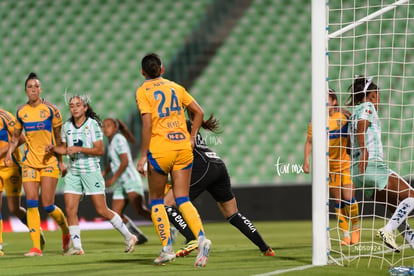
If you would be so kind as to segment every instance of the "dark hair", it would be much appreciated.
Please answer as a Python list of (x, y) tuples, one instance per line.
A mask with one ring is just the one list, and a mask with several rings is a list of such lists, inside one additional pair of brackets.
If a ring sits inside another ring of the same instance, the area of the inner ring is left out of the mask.
[[(98, 124), (101, 128), (102, 126), (102, 121), (99, 116), (95, 113), (89, 103), (84, 101), (84, 99), (80, 96), (77, 95), (70, 98), (69, 103), (70, 103), (73, 98), (79, 98), (82, 102), (87, 108), (86, 112), (85, 113), (86, 118), (90, 117), (91, 118), (97, 121)], [(72, 115), (70, 119), (69, 119), (72, 124), (75, 125), (74, 117)]]
[(338, 106), (338, 102), (337, 96), (335, 90), (333, 89), (329, 89), (328, 96), (332, 98), (332, 100), (336, 100), (337, 102), (337, 104), (334, 106)]
[(126, 140), (132, 144), (136, 144), (136, 141), (134, 136), (125, 124), (120, 119), (114, 118), (109, 118), (111, 117), (107, 118), (104, 120), (109, 120), (113, 122), (116, 127), (118, 128), (121, 133), (126, 139)]
[(151, 54), (148, 54), (143, 58), (141, 63), (142, 69), (147, 75), (150, 78), (156, 78), (160, 76), (161, 74), (162, 64), (161, 59), (158, 55), (154, 53), (149, 53)]
[(26, 89), (27, 82), (32, 79), (34, 79), (39, 80), (39, 79), (36, 73), (32, 72), (30, 72), (25, 81), (25, 87)]
[[(220, 128), (219, 119), (217, 119), (212, 113), (209, 118), (205, 121), (204, 119), (201, 126), (201, 127), (210, 131), (217, 134), (221, 133), (222, 131)], [(189, 117), (189, 118), (192, 122), (194, 118), (194, 113), (187, 109), (187, 113)]]
[(365, 97), (370, 93), (373, 92), (377, 92), (380, 88), (373, 82), (371, 77), (357, 76), (354, 81), (348, 88), (348, 92), (352, 92), (346, 104), (348, 106), (354, 106), (360, 104)]

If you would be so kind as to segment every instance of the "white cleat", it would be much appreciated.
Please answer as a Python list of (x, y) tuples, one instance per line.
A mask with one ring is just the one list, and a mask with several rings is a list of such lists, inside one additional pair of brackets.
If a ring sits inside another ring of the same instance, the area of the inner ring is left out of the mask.
[(64, 253), (63, 254), (64, 256), (79, 255), (83, 255), (85, 254), (82, 248), (78, 248), (72, 247), (74, 248), (71, 248), (67, 251)]
[(400, 251), (398, 248), (398, 246), (395, 241), (393, 233), (385, 231), (384, 228), (382, 228), (377, 231), (377, 237), (381, 238), (386, 246), (393, 250), (394, 252), (399, 253)]
[(161, 251), (160, 256), (154, 260), (154, 264), (157, 265), (164, 265), (169, 262), (174, 261), (176, 258), (176, 256), (171, 246), (164, 246), (162, 250)]
[(206, 266), (209, 255), (209, 253), (211, 249), (211, 241), (204, 236), (199, 236), (198, 241), (198, 254), (196, 258), (195, 265), (193, 266), (198, 267), (202, 267)]
[(131, 253), (135, 251), (135, 245), (137, 241), (137, 237), (134, 235), (131, 236), (133, 237), (129, 240), (125, 240), (126, 247), (125, 248), (125, 253)]

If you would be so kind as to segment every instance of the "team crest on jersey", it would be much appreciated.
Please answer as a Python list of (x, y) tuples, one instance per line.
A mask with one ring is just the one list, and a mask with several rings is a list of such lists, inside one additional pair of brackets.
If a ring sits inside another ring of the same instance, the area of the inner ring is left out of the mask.
[(365, 109), (364, 112), (370, 114), (371, 116), (372, 112), (370, 109), (369, 109)]
[(46, 111), (45, 110), (41, 110), (40, 113), (40, 118), (46, 118)]

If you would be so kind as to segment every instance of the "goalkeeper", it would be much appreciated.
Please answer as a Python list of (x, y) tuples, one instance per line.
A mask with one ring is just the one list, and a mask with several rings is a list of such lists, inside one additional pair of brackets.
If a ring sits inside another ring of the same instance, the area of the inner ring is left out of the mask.
[(395, 243), (394, 232), (398, 227), (401, 232), (405, 230), (405, 239), (413, 249), (414, 247), (414, 234), (407, 222), (407, 217), (414, 208), (414, 191), (408, 183), (396, 173), (388, 168), (383, 160), (383, 148), (381, 140), (381, 126), (377, 111), (380, 100), (380, 91), (378, 86), (369, 78), (362, 76), (357, 76), (353, 83), (348, 89), (351, 93), (348, 105), (354, 106), (354, 111), (350, 119), (350, 124), (349, 131), (350, 135), (352, 164), (351, 171), (354, 184), (359, 188), (364, 187), (364, 192), (366, 197), (388, 204), (389, 207), (397, 206), (391, 218), (385, 226), (377, 231), (377, 236), (383, 240), (386, 246), (399, 253), (398, 245)]
[[(205, 141), (198, 131), (195, 141), (195, 145), (193, 151), (194, 156), (189, 195), (192, 202), (204, 191), (208, 191), (216, 201), (221, 212), (228, 222), (237, 228), (250, 240), (257, 246), (264, 256), (274, 256), (274, 253), (270, 246), (266, 244), (252, 222), (238, 211), (236, 199), (232, 191), (230, 179), (225, 164), (215, 152), (208, 148)], [(188, 227), (185, 221), (178, 210), (174, 205), (172, 190), (170, 189), (166, 195), (165, 201), (167, 213), (170, 221), (186, 238), (186, 245), (175, 253), (177, 257), (185, 257), (198, 247), (196, 239)], [(212, 114), (207, 121), (203, 121), (202, 127), (218, 134), (219, 122)], [(187, 129), (191, 132), (192, 123), (187, 119)], [(188, 110), (187, 111), (191, 120), (194, 115)]]
[[(331, 196), (335, 201), (335, 211), (337, 218), (339, 227), (343, 232), (344, 237), (341, 242), (342, 245), (347, 245), (359, 243), (360, 238), (359, 219), (359, 208), (354, 196), (354, 186), (351, 179), (350, 168), (351, 165), (350, 158), (346, 151), (346, 146), (348, 142), (348, 120), (350, 113), (346, 110), (339, 108), (337, 97), (333, 89), (330, 89), (328, 98), (329, 108), (329, 119), (328, 123), (329, 127), (329, 189)], [(312, 141), (312, 125), (309, 123), (305, 147), (303, 168), (305, 173), (309, 173), (310, 169), (309, 158), (311, 153)], [(349, 224), (352, 224), (352, 233), (350, 238), (349, 231)]]

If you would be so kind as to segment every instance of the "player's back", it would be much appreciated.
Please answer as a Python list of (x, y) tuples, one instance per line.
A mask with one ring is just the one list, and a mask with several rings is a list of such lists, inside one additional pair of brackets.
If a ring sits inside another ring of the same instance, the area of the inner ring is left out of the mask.
[(348, 123), (349, 113), (347, 113), (342, 110), (339, 110), (329, 117), (328, 125), (329, 129), (329, 151), (330, 171), (334, 172), (338, 172), (342, 170), (350, 167), (350, 158), (346, 151), (348, 140)]
[(192, 148), (189, 139), (189, 134), (186, 127), (186, 121), (183, 106), (187, 106), (194, 100), (183, 87), (169, 80), (159, 77), (160, 78), (146, 80), (143, 84), (137, 91), (137, 101), (141, 114), (147, 113), (151, 113), (152, 119), (152, 134), (150, 148), (152, 152), (162, 149), (176, 150)]

